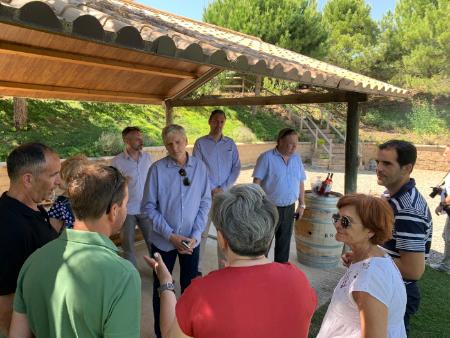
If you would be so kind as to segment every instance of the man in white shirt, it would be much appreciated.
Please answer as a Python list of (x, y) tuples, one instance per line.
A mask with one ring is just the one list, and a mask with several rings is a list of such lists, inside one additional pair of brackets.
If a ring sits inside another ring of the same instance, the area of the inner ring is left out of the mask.
[(143, 139), (141, 131), (138, 127), (126, 127), (122, 132), (122, 136), (125, 147), (124, 151), (113, 158), (112, 165), (121, 171), (124, 176), (128, 177), (128, 184), (129, 198), (127, 206), (128, 210), (126, 218), (120, 234), (124, 257), (136, 266), (135, 243), (135, 229), (136, 225), (140, 228), (148, 249), (150, 253), (151, 243), (150, 236), (152, 225), (150, 220), (146, 214), (142, 214), (140, 210), (146, 178), (150, 167), (152, 163), (150, 155), (143, 151)]
[[(193, 151), (193, 155), (203, 161), (207, 168), (212, 197), (219, 193), (231, 188), (239, 176), (241, 165), (237, 148), (235, 142), (230, 138), (223, 135), (223, 130), (226, 120), (226, 115), (222, 110), (216, 109), (211, 112), (208, 122), (210, 127), (210, 131), (208, 135), (203, 136), (196, 140)], [(205, 250), (206, 243), (211, 223), (209, 219), (202, 235), (200, 250), (199, 265), (199, 271), (202, 271), (202, 261)], [(225, 257), (217, 244), (218, 264), (220, 268), (224, 266)]]
[[(441, 196), (441, 202), (438, 206), (435, 211), (437, 215), (447, 215), (447, 219), (442, 236), (444, 241), (444, 256), (441, 262), (437, 264), (431, 264), (431, 268), (432, 267), (440, 271), (450, 273), (450, 214), (448, 215), (444, 208), (450, 206), (450, 169), (445, 178), (443, 189)], [(450, 143), (448, 143), (445, 150), (443, 154), (445, 160), (450, 166)]]

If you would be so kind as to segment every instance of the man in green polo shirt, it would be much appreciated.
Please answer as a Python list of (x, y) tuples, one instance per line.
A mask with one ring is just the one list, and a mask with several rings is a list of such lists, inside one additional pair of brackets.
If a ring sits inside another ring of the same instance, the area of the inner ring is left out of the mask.
[(68, 187), (69, 200), (76, 219), (73, 230), (68, 229), (57, 239), (44, 246), (29, 257), (23, 266), (19, 275), (14, 303), (14, 310), (10, 333), (11, 338), (37, 337), (76, 338), (105, 337), (140, 338), (140, 331), (141, 287), (139, 274), (132, 264), (118, 256), (117, 249), (108, 237), (120, 230), (126, 216), (128, 195), (126, 180), (116, 168), (95, 164), (83, 165)]

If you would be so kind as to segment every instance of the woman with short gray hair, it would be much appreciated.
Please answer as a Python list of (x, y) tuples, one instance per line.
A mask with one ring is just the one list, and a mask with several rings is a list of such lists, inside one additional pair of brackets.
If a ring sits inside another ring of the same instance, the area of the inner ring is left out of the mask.
[[(162, 336), (166, 338), (187, 337), (201, 338), (206, 337), (224, 338), (233, 337), (255, 337), (264, 338), (275, 337), (294, 338), (307, 337), (311, 318), (317, 303), (317, 298), (304, 273), (290, 263), (271, 263), (265, 256), (273, 237), (278, 218), (277, 209), (267, 198), (263, 190), (256, 184), (235, 185), (226, 192), (218, 194), (214, 199), (210, 217), (217, 228), (217, 237), (219, 245), (227, 258), (227, 268), (209, 273), (206, 277), (195, 278), (177, 302), (172, 288), (163, 288), (160, 293), (161, 309), (160, 319)], [(156, 253), (154, 258), (146, 257), (147, 262), (155, 270), (161, 285), (172, 284), (172, 278), (160, 256)]]

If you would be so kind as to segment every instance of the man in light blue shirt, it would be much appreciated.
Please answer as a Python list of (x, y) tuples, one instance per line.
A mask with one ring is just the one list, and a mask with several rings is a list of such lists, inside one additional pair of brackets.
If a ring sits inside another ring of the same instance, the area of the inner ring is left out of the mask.
[[(193, 155), (203, 161), (207, 166), (212, 198), (216, 194), (224, 191), (230, 188), (236, 181), (239, 175), (241, 166), (238, 151), (235, 143), (231, 138), (224, 136), (222, 132), (226, 121), (225, 113), (221, 110), (217, 109), (212, 111), (208, 121), (210, 128), (210, 133), (198, 139), (195, 143), (193, 151)], [(211, 223), (209, 219), (202, 235), (200, 250), (199, 268), (200, 272), (202, 268), (202, 261), (205, 250), (206, 243)], [(217, 243), (218, 263), (219, 267), (223, 267), (225, 257)]]
[(124, 252), (124, 257), (136, 266), (135, 243), (135, 230), (136, 224), (140, 228), (149, 251), (151, 243), (150, 234), (152, 225), (147, 215), (141, 213), (140, 209), (142, 201), (144, 185), (152, 161), (150, 155), (142, 150), (143, 146), (143, 140), (141, 130), (137, 127), (126, 127), (122, 132), (122, 136), (125, 147), (124, 151), (113, 158), (112, 165), (118, 169), (124, 176), (128, 177), (128, 182), (129, 200), (127, 205), (128, 213), (120, 233), (122, 248)]
[(305, 209), (304, 194), (304, 183), (306, 176), (301, 158), (296, 151), (298, 140), (298, 134), (294, 129), (286, 128), (280, 131), (277, 138), (277, 146), (273, 149), (262, 153), (259, 157), (253, 173), (254, 183), (260, 184), (270, 200), (276, 205), (279, 213), (279, 220), (275, 236), (275, 254), (274, 261), (282, 263), (289, 261), (290, 242), (293, 226), (295, 210), (295, 201), (299, 201), (297, 212), (301, 218)]
[[(186, 151), (187, 139), (184, 128), (178, 125), (169, 125), (162, 130), (162, 138), (169, 155), (153, 164), (150, 169), (144, 189), (144, 197), (142, 203), (142, 211), (148, 214), (153, 224), (151, 254), (159, 253), (170, 272), (172, 272), (177, 256), (179, 258), (180, 270), (180, 284), (182, 293), (198, 273), (199, 245), (206, 222), (211, 203), (211, 195), (207, 170), (203, 162), (195, 157), (190, 157)], [(156, 336), (161, 337), (159, 324), (160, 306), (158, 290), (160, 286), (156, 275), (154, 273), (153, 296), (154, 324)], [(161, 285), (166, 288), (174, 286)]]

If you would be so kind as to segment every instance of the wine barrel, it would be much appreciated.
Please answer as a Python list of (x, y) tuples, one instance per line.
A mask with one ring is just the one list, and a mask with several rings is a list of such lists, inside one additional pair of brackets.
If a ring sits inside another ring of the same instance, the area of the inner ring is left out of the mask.
[(305, 191), (305, 200), (306, 208), (302, 218), (297, 221), (295, 225), (295, 238), (297, 251), (297, 255), (299, 262), (305, 265), (317, 268), (328, 269), (334, 268), (338, 266), (343, 247), (343, 243), (335, 241), (335, 237), (336, 231), (332, 221), (332, 215), (337, 212), (336, 204), (338, 200), (342, 195), (338, 193), (332, 192), (327, 196), (319, 196), (309, 191)]

